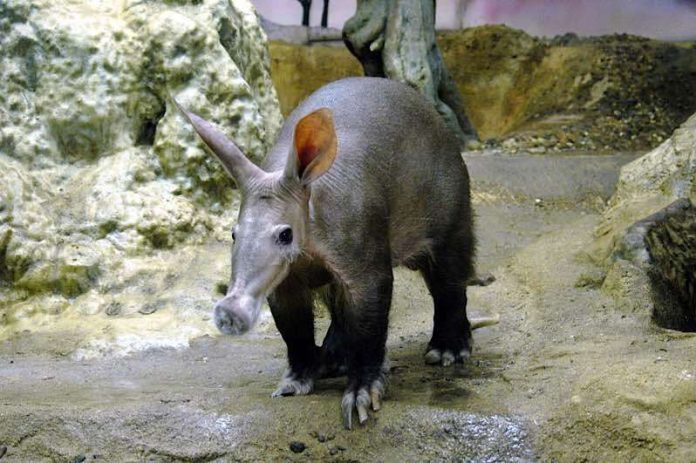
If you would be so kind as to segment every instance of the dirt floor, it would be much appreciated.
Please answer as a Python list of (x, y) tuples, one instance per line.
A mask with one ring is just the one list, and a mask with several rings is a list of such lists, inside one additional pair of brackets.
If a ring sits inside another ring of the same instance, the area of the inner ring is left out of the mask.
[[(265, 461), (696, 461), (696, 336), (659, 329), (650, 323), (649, 314), (620, 312), (599, 290), (602, 274), (582, 256), (591, 243), (599, 212), (615, 183), (620, 165), (635, 156), (519, 156), (512, 158), (490, 153), (466, 155), (473, 181), (479, 241), (479, 270), (493, 272), (497, 281), (486, 287), (470, 287), (469, 317), (500, 315), (500, 324), (475, 331), (475, 351), (469, 364), (447, 368), (425, 366), (422, 357), (431, 327), (432, 310), (429, 295), (417, 274), (398, 269), (388, 345), (392, 373), (386, 403), (365, 426), (348, 432), (341, 427), (339, 408), (344, 379), (322, 381), (310, 396), (272, 399), (270, 395), (285, 368), (285, 348), (268, 314), (256, 331), (243, 337), (203, 336), (191, 342), (190, 348), (149, 350), (125, 356), (76, 360), (70, 349), (79, 343), (80, 332), (25, 333), (0, 343), (0, 462), (150, 461), (154, 462)], [(228, 261), (227, 246), (215, 242), (199, 252), (216, 261), (207, 268), (218, 269)], [(326, 315), (319, 312), (318, 335), (329, 325)]]

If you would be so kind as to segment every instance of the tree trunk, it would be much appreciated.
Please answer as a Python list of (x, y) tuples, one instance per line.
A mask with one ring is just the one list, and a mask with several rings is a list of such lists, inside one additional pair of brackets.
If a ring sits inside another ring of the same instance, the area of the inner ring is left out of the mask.
[(312, 0), (298, 0), (302, 7), (303, 12), (302, 13), (302, 25), (307, 27), (309, 26), (310, 18), (310, 12), (311, 8)]
[(329, 0), (324, 0), (324, 1), (321, 20), (321, 27), (323, 28), (327, 28), (328, 26), (328, 16), (329, 4)]
[(465, 113), (462, 99), (455, 84), (445, 66), (435, 40), (435, 0), (358, 0), (356, 14), (345, 23), (343, 31), (343, 37), (347, 47), (362, 63), (366, 76), (386, 77), (406, 83), (419, 91), (430, 100), (463, 144), (478, 137)]

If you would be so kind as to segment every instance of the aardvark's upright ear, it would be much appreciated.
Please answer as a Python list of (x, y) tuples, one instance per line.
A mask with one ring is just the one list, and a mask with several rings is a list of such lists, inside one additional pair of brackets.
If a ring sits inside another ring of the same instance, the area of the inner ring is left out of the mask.
[(328, 108), (321, 108), (302, 118), (296, 125), (294, 134), (293, 147), (289, 155), (285, 170), (285, 177), (299, 179), (302, 184), (306, 186), (326, 172), (334, 162), (337, 151), (337, 140), (331, 112)]
[(172, 98), (176, 106), (184, 115), (192, 125), (197, 133), (215, 155), (229, 174), (233, 177), (240, 187), (244, 188), (252, 178), (257, 178), (263, 176), (264, 172), (247, 158), (237, 147), (234, 143), (230, 140), (218, 129), (214, 125), (197, 115), (183, 108), (176, 100)]

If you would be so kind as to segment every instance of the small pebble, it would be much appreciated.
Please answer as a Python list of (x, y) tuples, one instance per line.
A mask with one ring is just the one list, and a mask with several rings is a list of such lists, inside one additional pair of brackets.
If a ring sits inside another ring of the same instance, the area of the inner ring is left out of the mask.
[(156, 312), (158, 308), (156, 304), (146, 304), (146, 305), (139, 309), (138, 311), (140, 314), (147, 315), (151, 314)]
[(321, 443), (323, 443), (327, 441), (327, 436), (325, 434), (321, 433), (319, 435), (318, 433), (317, 440)]
[(7, 447), (3, 445), (1, 446), (0, 447), (0, 459), (3, 458), (7, 451)]
[(73, 463), (82, 463), (86, 460), (86, 456), (84, 455), (78, 455), (73, 461)]
[(120, 314), (123, 308), (122, 304), (117, 302), (113, 302), (106, 308), (105, 312), (107, 316), (116, 316)]
[(290, 450), (295, 453), (301, 453), (306, 449), (306, 445), (304, 443), (297, 441), (292, 441), (290, 444)]
[(339, 449), (336, 447), (332, 447), (329, 452), (330, 454), (330, 455), (334, 456), (338, 454), (339, 453)]

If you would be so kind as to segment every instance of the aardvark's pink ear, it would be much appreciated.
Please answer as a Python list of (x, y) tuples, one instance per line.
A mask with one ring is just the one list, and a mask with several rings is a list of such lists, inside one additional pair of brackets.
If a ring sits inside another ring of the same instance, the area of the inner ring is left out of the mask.
[(337, 151), (337, 140), (331, 112), (328, 108), (321, 108), (302, 118), (295, 127), (293, 152), (291, 152), (286, 173), (299, 179), (303, 185), (307, 185), (318, 178), (328, 170), (334, 162)]

